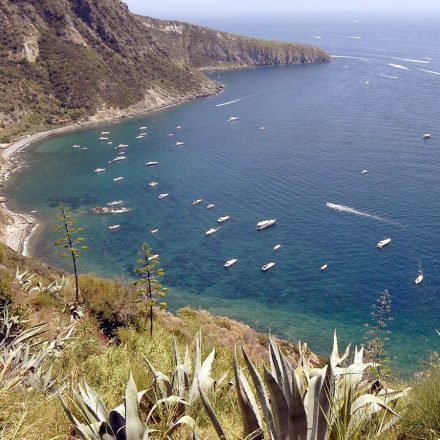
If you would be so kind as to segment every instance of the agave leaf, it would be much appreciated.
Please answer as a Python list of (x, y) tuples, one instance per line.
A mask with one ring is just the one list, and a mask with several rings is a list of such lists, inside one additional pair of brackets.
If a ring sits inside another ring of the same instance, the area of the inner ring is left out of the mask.
[(243, 424), (244, 436), (253, 435), (255, 440), (263, 440), (263, 432), (259, 422), (258, 409), (254, 403), (256, 398), (252, 398), (247, 393), (251, 390), (246, 389), (245, 385), (243, 384), (242, 377), (239, 371), (236, 349), (235, 349), (233, 362), (234, 366), (235, 380), (238, 401), (241, 409)]
[(203, 390), (199, 387), (199, 391), (202, 403), (215, 430), (220, 440), (226, 440), (226, 436), (220, 422), (215, 413), (206, 395)]
[(319, 406), (318, 421), (317, 440), (325, 440), (328, 428), (328, 423), (330, 415), (331, 406), (334, 400), (335, 388), (335, 381), (333, 371), (330, 360), (329, 361), (325, 369), (325, 375), (319, 396)]
[(197, 396), (197, 392), (199, 385), (204, 391), (208, 391), (211, 387), (213, 383), (213, 380), (211, 376), (212, 363), (213, 363), (215, 356), (215, 347), (205, 360), (201, 366), (198, 372), (194, 376), (192, 386), (189, 394), (188, 401), (191, 403)]
[[(364, 394), (356, 399), (352, 404), (351, 413), (352, 415), (361, 409), (361, 408), (366, 409), (367, 406), (371, 404), (375, 404), (388, 411), (397, 417), (399, 415), (390, 407), (386, 403), (383, 399), (377, 396), (370, 394)], [(373, 408), (369, 408), (371, 409), (366, 411), (369, 413), (373, 413), (375, 412)]]
[(201, 368), (202, 363), (201, 356), (202, 349), (201, 348), (201, 329), (200, 329), (195, 338), (195, 360), (194, 373), (198, 375)]
[(191, 373), (191, 360), (190, 356), (189, 349), (188, 345), (186, 345), (185, 350), (184, 363), (184, 367), (185, 371), (189, 376)]
[(186, 426), (190, 427), (192, 431), (195, 431), (196, 424), (193, 418), (187, 415), (180, 417), (175, 423), (174, 422), (166, 432), (164, 436), (164, 438), (172, 438), (171, 436), (178, 428), (182, 426)]
[(284, 387), (284, 380), (283, 376), (282, 371), (281, 361), (278, 346), (270, 334), (269, 337), (269, 357), (272, 375), (281, 387)]
[(175, 359), (175, 366), (177, 366), (181, 364), (181, 358), (179, 349), (175, 336), (173, 336), (173, 348)]
[(246, 352), (242, 346), (242, 351), (243, 357), (247, 366), (253, 382), (257, 395), (263, 414), (265, 421), (268, 426), (272, 440), (277, 436), (274, 430), (273, 416), (271, 410), (269, 400), (261, 377), (257, 370), (248, 356)]
[(278, 347), (281, 360), (282, 372), (284, 380), (283, 379), (284, 393), (287, 402), (290, 402), (292, 397), (292, 382), (291, 384), (292, 376), (292, 368), (289, 362), (280, 349)]
[(322, 382), (323, 378), (322, 374), (321, 374), (310, 379), (308, 386), (307, 392), (304, 400), (306, 411), (307, 417), (308, 433), (307, 440), (316, 440), (317, 436), (318, 428), (318, 416), (320, 411), (319, 404), (319, 394), (321, 390)]
[(287, 402), (284, 395), (283, 390), (271, 373), (264, 367), (264, 378), (266, 386), (268, 390), (272, 409), (273, 420), (276, 434), (276, 439), (278, 440), (288, 439), (289, 410)]
[(137, 390), (132, 374), (130, 374), (125, 393), (125, 404), (126, 426), (126, 434), (127, 440), (139, 440), (144, 435), (145, 427), (140, 418), (139, 411), (139, 404), (137, 394), (138, 394)]
[(147, 364), (151, 371), (155, 379), (155, 381), (163, 398), (173, 394), (172, 383), (169, 377), (165, 374), (158, 370), (156, 370), (152, 364), (144, 354), (143, 358)]
[(99, 420), (108, 422), (108, 411), (103, 401), (93, 388), (90, 387), (87, 382), (84, 382), (87, 392), (88, 395), (92, 404), (93, 401), (94, 407), (92, 407), (93, 411), (97, 414)]
[(102, 422), (99, 428), (99, 439), (102, 440), (116, 440), (116, 436), (111, 428), (106, 422)]
[(163, 404), (171, 406), (176, 406), (177, 404), (182, 405), (188, 406), (189, 404), (184, 400), (177, 396), (172, 395), (162, 399), (157, 400), (151, 409), (147, 416), (147, 417), (146, 421), (147, 427), (152, 416), (158, 407), (159, 407)]
[(301, 390), (298, 384), (295, 372), (292, 369), (292, 388), (291, 399), (289, 403), (288, 432), (288, 436), (289, 440), (306, 440), (307, 436), (307, 417), (304, 405), (301, 394)]

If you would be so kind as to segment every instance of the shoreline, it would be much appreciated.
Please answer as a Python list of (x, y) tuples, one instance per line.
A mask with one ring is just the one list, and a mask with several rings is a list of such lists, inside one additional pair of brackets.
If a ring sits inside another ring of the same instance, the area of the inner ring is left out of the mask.
[[(27, 135), (15, 140), (6, 146), (0, 149), (0, 158), (4, 160), (0, 164), (0, 184), (7, 181), (10, 175), (21, 167), (22, 163), (14, 159), (18, 153), (31, 146), (48, 138), (110, 123), (139, 117), (157, 111), (163, 110), (201, 98), (207, 98), (221, 93), (224, 88), (217, 83), (213, 83), (215, 86), (205, 88), (203, 93), (175, 97), (168, 97), (163, 100), (157, 99), (155, 103), (150, 103), (142, 101), (125, 109), (110, 109), (106, 111), (97, 113), (82, 121)], [(29, 251), (30, 241), (39, 224), (30, 214), (13, 212), (7, 206), (7, 198), (0, 202), (0, 217), (6, 217), (5, 221), (0, 226), (0, 241), (24, 256), (30, 256)]]

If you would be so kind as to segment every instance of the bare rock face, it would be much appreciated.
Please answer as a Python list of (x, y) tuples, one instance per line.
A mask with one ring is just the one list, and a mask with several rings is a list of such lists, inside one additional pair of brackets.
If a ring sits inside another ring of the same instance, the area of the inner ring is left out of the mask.
[(131, 14), (124, 2), (117, 0), (0, 0), (0, 21), (2, 28), (0, 35), (0, 142), (9, 140), (24, 132), (42, 130), (55, 125), (70, 123), (90, 117), (99, 108), (125, 109), (145, 101), (148, 108), (212, 94), (220, 91), (220, 85), (205, 76), (200, 69), (210, 69), (330, 61), (330, 56), (316, 47), (285, 43), (277, 43), (248, 38), (178, 22), (156, 20)]

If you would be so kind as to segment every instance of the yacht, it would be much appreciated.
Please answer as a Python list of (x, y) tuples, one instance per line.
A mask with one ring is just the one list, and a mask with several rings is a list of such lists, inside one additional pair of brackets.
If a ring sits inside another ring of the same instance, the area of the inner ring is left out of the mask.
[(391, 238), (387, 238), (387, 239), (382, 240), (377, 243), (377, 248), (381, 249), (387, 245), (391, 242)]
[(93, 171), (96, 173), (100, 173), (106, 171), (106, 169), (104, 168), (98, 168)]
[(119, 205), (123, 203), (123, 200), (117, 200), (107, 203), (108, 206), (115, 206)]
[(119, 224), (114, 224), (116, 225), (111, 225), (107, 227), (111, 230), (117, 230), (121, 227), (120, 226)]
[(179, 126), (176, 127), (176, 129), (181, 129), (183, 127), (179, 125)]
[(278, 250), (283, 246), (280, 244), (276, 244), (273, 248), (273, 250)]
[(102, 136), (98, 139), (101, 141), (107, 141), (110, 139), (106, 136)]
[(234, 116), (230, 117), (229, 116), (228, 122), (232, 122), (237, 121), (240, 119), (237, 117), (232, 117)]
[(154, 166), (158, 164), (160, 162), (155, 161), (152, 161), (148, 162), (144, 165), (147, 166)]
[(256, 224), (256, 228), (257, 230), (261, 230), (271, 226), (275, 224), (276, 223), (276, 219), (271, 219), (269, 220), (265, 220), (261, 221)]
[(224, 265), (225, 268), (228, 268), (235, 264), (238, 260), (239, 259), (229, 259), (231, 260), (227, 260)]
[(159, 182), (153, 181), (148, 184), (150, 187), (155, 187), (159, 184), (157, 183)]
[(157, 197), (160, 199), (162, 199), (167, 197), (170, 195), (167, 193), (162, 193)]
[(266, 271), (274, 267), (276, 263), (274, 262), (271, 262), (264, 264), (261, 268), (262, 271)]
[(107, 131), (104, 131), (100, 133), (102, 137), (104, 135), (108, 135), (111, 133)]
[(196, 205), (202, 202), (202, 199), (198, 199), (196, 200), (195, 200), (191, 203), (194, 205)]
[(168, 136), (170, 137), (175, 135), (173, 133), (169, 133)]
[(147, 130), (147, 127), (146, 126), (143, 126), (139, 127), (139, 130)]
[(112, 141), (108, 141), (110, 142), (107, 142), (108, 145), (112, 145)]
[(121, 144), (123, 143), (119, 144), (116, 146), (120, 148), (125, 148), (129, 146), (128, 144)]
[(429, 133), (424, 133), (422, 137), (423, 140), (426, 140), (430, 138), (431, 136), (431, 134)]
[(205, 207), (208, 209), (212, 209), (214, 206), (215, 208), (215, 204), (211, 204), (213, 203), (209, 204)]
[(421, 283), (423, 281), (424, 277), (422, 272), (420, 272), (418, 276), (415, 280), (415, 284), (417, 285)]
[(131, 210), (125, 207), (120, 207), (122, 208), (116, 208), (115, 210), (115, 208), (111, 210), (111, 213), (116, 214), (123, 213), (125, 213)]
[(72, 148), (81, 148), (81, 146), (76, 144), (72, 146), (74, 147)]
[(83, 147), (80, 149), (84, 150), (88, 150), (88, 147)]
[(325, 264), (321, 266), (320, 269), (321, 271), (325, 271), (328, 267), (328, 264)]
[(140, 135), (142, 134), (138, 135), (134, 138), (139, 139), (143, 139), (144, 137), (144, 135)]
[(263, 126), (258, 129), (262, 130), (266, 130), (266, 127)]
[(126, 156), (120, 155), (122, 156), (118, 156), (113, 159), (113, 162), (121, 161), (122, 160), (126, 160), (127, 158)]
[(217, 219), (218, 224), (219, 223), (222, 223), (228, 220), (229, 220), (230, 216), (223, 216)]
[(159, 254), (154, 254), (156, 255), (153, 255), (149, 257), (148, 256), (148, 261), (152, 261), (158, 258), (159, 256)]
[(154, 229), (150, 230), (150, 233), (153, 234), (157, 233), (159, 230), (157, 227), (156, 229)]
[(213, 234), (219, 230), (219, 228), (210, 228), (207, 232), (206, 230), (206, 235), (210, 235)]
[(119, 181), (120, 181), (124, 179), (124, 177), (120, 176), (121, 177), (117, 177), (112, 180), (116, 182)]
[(177, 142), (176, 141), (175, 146), (179, 146), (184, 145), (185, 142), (179, 141), (181, 142)]
[(369, 171), (365, 169), (361, 171), (361, 174), (367, 174), (368, 172)]

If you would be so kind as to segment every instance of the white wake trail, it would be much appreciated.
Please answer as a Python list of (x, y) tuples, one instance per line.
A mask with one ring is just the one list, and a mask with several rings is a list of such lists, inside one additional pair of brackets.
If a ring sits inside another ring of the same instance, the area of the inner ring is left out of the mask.
[(430, 61), (426, 60), (410, 59), (405, 58), (391, 57), (391, 59), (399, 61), (403, 61), (407, 62), (423, 64), (430, 64)]
[(397, 225), (398, 224), (394, 222), (383, 218), (379, 216), (360, 211), (350, 207), (333, 203), (327, 201), (326, 206), (326, 207), (342, 212), (364, 217), (369, 218), (380, 221)]
[(401, 79), (397, 76), (394, 76), (382, 74), (378, 73), (377, 75), (384, 78), (395, 79)]
[(436, 75), (440, 75), (440, 72), (436, 71), (428, 70), (419, 68), (419, 70), (424, 72)]
[(243, 97), (233, 100), (218, 104), (215, 105), (215, 107), (221, 107), (233, 104), (239, 102), (252, 96), (253, 95), (251, 95)]
[(405, 70), (409, 71), (410, 69), (402, 65), (398, 64), (389, 63), (388, 65), (397, 69), (404, 70)]

